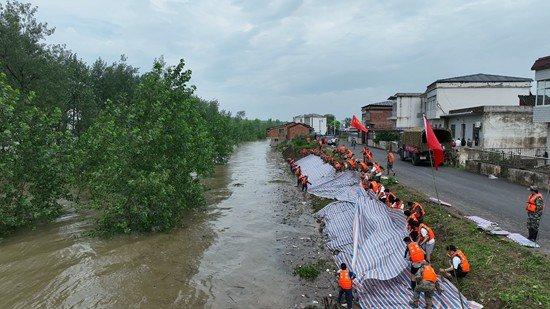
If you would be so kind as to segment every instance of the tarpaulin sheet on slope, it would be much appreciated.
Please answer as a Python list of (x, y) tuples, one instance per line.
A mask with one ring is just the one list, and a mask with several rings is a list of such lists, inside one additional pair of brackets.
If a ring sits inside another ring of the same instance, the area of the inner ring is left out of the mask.
[[(324, 197), (338, 200), (328, 205), (316, 214), (325, 221), (324, 233), (329, 237), (327, 245), (330, 249), (340, 251), (335, 257), (338, 264), (344, 262), (353, 266), (352, 270), (358, 274), (356, 287), (360, 305), (364, 308), (411, 308), (408, 304), (412, 297), (412, 291), (408, 289), (410, 285), (409, 274), (407, 267), (408, 263), (403, 257), (405, 246), (401, 239), (406, 234), (404, 217), (400, 211), (389, 209), (382, 203), (376, 200), (373, 194), (364, 190), (358, 185), (359, 181), (357, 174), (349, 171), (335, 174), (333, 167), (324, 163), (320, 157), (311, 155), (297, 161), (304, 174), (308, 175), (311, 185), (307, 192)], [(442, 278), (443, 294), (435, 294), (434, 299), (434, 308), (461, 308), (461, 298), (467, 308), (467, 300), (463, 297), (459, 298), (458, 290), (446, 279)], [(356, 250), (355, 259), (353, 254)]]

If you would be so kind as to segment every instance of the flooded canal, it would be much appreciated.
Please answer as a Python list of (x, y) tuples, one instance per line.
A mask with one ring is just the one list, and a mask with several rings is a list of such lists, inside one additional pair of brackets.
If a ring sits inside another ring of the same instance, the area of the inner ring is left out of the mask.
[[(286, 308), (296, 307), (297, 301), (305, 297), (298, 288), (301, 280), (292, 274), (290, 257), (299, 256), (287, 248), (291, 245), (281, 239), (311, 239), (315, 234), (310, 215), (298, 213), (293, 216), (281, 211), (282, 206), (303, 205), (302, 195), (293, 188), (287, 174), (281, 169), (283, 159), (265, 142), (246, 143), (237, 150), (227, 165), (218, 167), (215, 177), (206, 181), (209, 206), (205, 209), (190, 211), (182, 227), (170, 233), (134, 236), (124, 236), (106, 240), (82, 236), (82, 232), (90, 230), (90, 224), (79, 215), (68, 215), (51, 224), (10, 237), (0, 244), (0, 307), (5, 308), (91, 308), (124, 308), (129, 307), (152, 308)], [(314, 254), (318, 254), (316, 244), (301, 244)], [(289, 216), (297, 224), (288, 224)]]

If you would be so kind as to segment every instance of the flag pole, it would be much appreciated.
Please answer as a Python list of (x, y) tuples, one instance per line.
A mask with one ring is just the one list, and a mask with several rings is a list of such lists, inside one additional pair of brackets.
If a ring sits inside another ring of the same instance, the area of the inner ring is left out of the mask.
[[(434, 167), (434, 162), (432, 157), (432, 153), (428, 146), (428, 153), (430, 160), (431, 167), (432, 173), (433, 184), (436, 195), (437, 201), (440, 205), (441, 204), (441, 200), (440, 200), (436, 184), (436, 181)], [(425, 125), (424, 132), (425, 130), (426, 140), (427, 138), (427, 129), (426, 127), (428, 123), (426, 117), (424, 113), (423, 115), (424, 121), (423, 121)]]
[(442, 204), (440, 199), (439, 196), (436, 184), (436, 180), (434, 168), (434, 163), (432, 157), (431, 152), (432, 151), (428, 150), (429, 157), (430, 159), (432, 175), (434, 189), (435, 191), (437, 200), (439, 204)]

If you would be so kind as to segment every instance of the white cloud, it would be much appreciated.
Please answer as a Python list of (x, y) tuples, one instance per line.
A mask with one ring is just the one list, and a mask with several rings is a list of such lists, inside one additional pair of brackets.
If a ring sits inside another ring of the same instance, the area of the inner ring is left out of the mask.
[(360, 112), (359, 107), (369, 102), (382, 100), (398, 91), (423, 91), (426, 85), (438, 78), (481, 72), (532, 77), (529, 68), (535, 58), (548, 54), (550, 47), (547, 31), (550, 27), (546, 12), (550, 11), (550, 2), (546, 1), (384, 1), (320, 1), (306, 0), (250, 1), (208, 0), (186, 1), (164, 0), (136, 1), (130, 0), (108, 1), (36, 0), (40, 18), (58, 28), (51, 41), (65, 43), (89, 62), (99, 57), (114, 61), (123, 53), (128, 56), (129, 62), (146, 70), (155, 58), (161, 55), (174, 64), (183, 57), (193, 70), (193, 82), (198, 88), (198, 94), (206, 98), (218, 98), (223, 108), (235, 111), (243, 109), (252, 117), (290, 119), (291, 115), (304, 112), (334, 113), (341, 118)]

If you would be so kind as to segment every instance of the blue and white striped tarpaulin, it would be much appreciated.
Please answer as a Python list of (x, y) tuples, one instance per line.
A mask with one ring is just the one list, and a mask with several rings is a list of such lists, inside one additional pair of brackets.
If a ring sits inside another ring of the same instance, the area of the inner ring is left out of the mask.
[[(314, 195), (337, 200), (322, 209), (316, 214), (325, 222), (324, 232), (328, 237), (327, 247), (336, 253), (335, 260), (338, 265), (345, 261), (357, 275), (355, 288), (362, 308), (410, 308), (409, 302), (412, 298), (412, 291), (410, 290), (409, 263), (403, 256), (406, 247), (402, 240), (407, 234), (405, 218), (401, 211), (388, 208), (385, 204), (377, 200), (373, 194), (359, 187), (359, 177), (356, 172), (348, 171), (336, 173), (332, 166), (323, 162), (319, 156), (310, 155), (296, 161), (311, 183), (307, 191)], [(434, 297), (434, 308), (461, 308), (461, 298), (464, 308), (470, 307), (468, 301), (461, 295), (453, 284), (444, 278), (441, 278), (442, 294), (437, 293)], [(424, 305), (422, 298), (420, 305)]]

